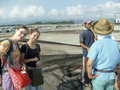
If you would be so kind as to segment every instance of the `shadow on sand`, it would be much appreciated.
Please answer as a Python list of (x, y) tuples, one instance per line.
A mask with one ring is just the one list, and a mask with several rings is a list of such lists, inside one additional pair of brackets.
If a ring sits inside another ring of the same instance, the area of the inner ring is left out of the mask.
[(53, 82), (55, 83), (59, 83), (54, 87), (57, 88), (53, 90), (83, 90), (83, 86), (81, 80), (81, 73), (82, 65), (81, 61), (83, 60), (79, 60), (82, 58), (82, 55), (78, 54), (71, 54), (67, 55), (46, 55), (42, 56), (45, 61), (43, 61), (43, 70), (44, 74), (48, 73), (50, 74), (46, 76), (52, 77), (50, 78), (54, 80), (48, 81), (47, 80), (46, 85), (57, 79), (57, 82)]

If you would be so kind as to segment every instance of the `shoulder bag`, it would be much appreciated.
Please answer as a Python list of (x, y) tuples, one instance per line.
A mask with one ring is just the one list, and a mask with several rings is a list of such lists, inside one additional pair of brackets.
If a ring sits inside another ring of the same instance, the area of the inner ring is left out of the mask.
[(6, 66), (12, 80), (13, 84), (15, 88), (15, 90), (23, 90), (21, 89), (27, 86), (31, 83), (31, 79), (29, 77), (27, 72), (22, 70), (23, 69), (17, 70), (9, 67), (9, 66), (5, 60), (4, 59), (5, 58), (1, 58), (1, 60), (4, 60), (3, 61)]

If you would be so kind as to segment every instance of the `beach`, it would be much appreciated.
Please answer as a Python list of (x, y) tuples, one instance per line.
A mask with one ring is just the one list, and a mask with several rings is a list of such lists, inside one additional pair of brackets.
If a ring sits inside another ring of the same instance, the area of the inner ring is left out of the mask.
[[(82, 49), (79, 44), (79, 36), (80, 30), (62, 30), (58, 31), (55, 31), (41, 32), (41, 35), (37, 43), (39, 43), (41, 47), (41, 51), (43, 64), (43, 68), (44, 84), (42, 85), (42, 89), (45, 90), (91, 90), (91, 88), (90, 87), (84, 88), (81, 81), (82, 57)], [(0, 35), (1, 39), (2, 39), (12, 36), (10, 35), (14, 35), (12, 33), (8, 33), (6, 34), (2, 34)], [(120, 33), (113, 33), (114, 36), (116, 40), (120, 40), (120, 36), (119, 38)], [(18, 44), (23, 44), (26, 42), (21, 42)], [(26, 39), (29, 39), (29, 36), (27, 36)]]

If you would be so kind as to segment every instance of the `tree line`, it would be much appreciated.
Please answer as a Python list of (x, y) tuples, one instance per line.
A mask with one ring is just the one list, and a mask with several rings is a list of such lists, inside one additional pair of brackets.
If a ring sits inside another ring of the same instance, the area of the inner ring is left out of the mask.
[(39, 22), (31, 23), (30, 25), (43, 24), (74, 24), (76, 22), (72, 21), (63, 21), (59, 22)]

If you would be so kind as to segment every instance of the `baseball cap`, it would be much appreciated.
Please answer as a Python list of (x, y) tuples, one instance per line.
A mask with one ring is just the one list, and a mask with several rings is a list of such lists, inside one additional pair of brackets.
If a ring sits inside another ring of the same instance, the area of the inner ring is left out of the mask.
[(84, 23), (89, 23), (94, 22), (90, 19), (85, 19), (83, 23), (86, 24)]

